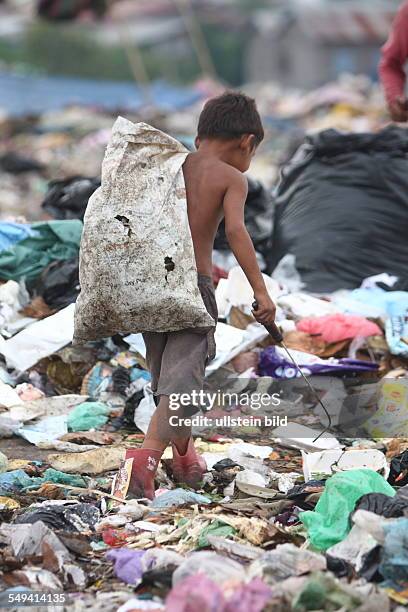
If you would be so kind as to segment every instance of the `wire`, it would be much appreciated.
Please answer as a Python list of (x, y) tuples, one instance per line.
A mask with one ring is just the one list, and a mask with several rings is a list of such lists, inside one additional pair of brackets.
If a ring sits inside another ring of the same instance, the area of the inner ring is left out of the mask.
[(331, 417), (329, 413), (318, 394), (295, 360), (284, 343), (282, 341), (281, 344), (284, 349), (292, 362), (300, 373), (302, 377), (323, 409), (326, 415), (328, 420), (328, 424), (325, 428), (313, 441), (314, 443), (325, 433), (331, 428), (332, 422)]

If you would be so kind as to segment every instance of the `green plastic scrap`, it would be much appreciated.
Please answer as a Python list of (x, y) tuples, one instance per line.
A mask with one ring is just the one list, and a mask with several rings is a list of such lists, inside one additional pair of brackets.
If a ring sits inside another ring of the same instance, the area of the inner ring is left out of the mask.
[(24, 277), (26, 281), (31, 281), (37, 278), (45, 267), (54, 261), (71, 259), (78, 256), (83, 225), (80, 220), (57, 220), (33, 223), (30, 227), (35, 230), (35, 235), (26, 238), (0, 253), (0, 265), (2, 280), (19, 280)]
[(203, 548), (209, 546), (208, 537), (212, 535), (221, 537), (228, 538), (236, 534), (236, 530), (232, 527), (221, 521), (215, 520), (201, 531), (198, 541), (198, 545), (197, 548)]
[(85, 402), (78, 405), (70, 413), (67, 418), (68, 429), (73, 432), (86, 431), (100, 427), (108, 421), (108, 416), (111, 410), (107, 405), (101, 402)]
[(300, 612), (318, 610), (330, 612), (340, 610), (344, 612), (349, 612), (357, 608), (362, 602), (362, 598), (346, 586), (341, 584), (331, 576), (320, 573), (312, 574), (292, 603), (292, 609)]
[(52, 483), (66, 485), (83, 488), (87, 488), (87, 481), (81, 476), (62, 472), (49, 467), (41, 477), (34, 477), (30, 478), (30, 482), (23, 487), (26, 489), (36, 489), (46, 483)]
[(63, 484), (82, 488), (87, 487), (87, 483), (84, 477), (78, 475), (70, 474), (59, 471), (52, 468), (48, 468), (43, 474), (43, 478), (44, 482), (49, 482), (57, 484)]
[(369, 469), (360, 469), (336, 473), (327, 480), (325, 488), (316, 506), (314, 511), (307, 511), (300, 513), (299, 518), (307, 529), (310, 542), (317, 550), (325, 550), (331, 546), (340, 542), (344, 539), (350, 530), (349, 514), (354, 510), (357, 500), (362, 496), (369, 493), (382, 493), (391, 497), (395, 495), (395, 491), (379, 473)]

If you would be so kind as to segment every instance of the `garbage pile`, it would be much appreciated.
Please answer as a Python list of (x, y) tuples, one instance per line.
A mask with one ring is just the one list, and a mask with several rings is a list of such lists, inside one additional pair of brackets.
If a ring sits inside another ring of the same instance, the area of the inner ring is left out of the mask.
[[(264, 270), (268, 290), (277, 305), (277, 318), (285, 346), (274, 345), (267, 331), (252, 318), (252, 290), (227, 247), (222, 227), (217, 235), (213, 272), (219, 317), (216, 333), (217, 355), (205, 373), (212, 404), (192, 422), (197, 447), (208, 467), (198, 491), (174, 485), (169, 451), (165, 452), (157, 472), (155, 500), (125, 498), (127, 472), (122, 463), (126, 449), (140, 446), (155, 408), (142, 335), (120, 334), (80, 346), (72, 346), (74, 306), (79, 290), (78, 259), (83, 217), (88, 198), (98, 186), (101, 159), (113, 119), (109, 113), (70, 109), (31, 119), (7, 120), (1, 127), (8, 134), (0, 152), (2, 220), (0, 224), (0, 587), (0, 608), (10, 593), (23, 597), (33, 590), (67, 596), (53, 602), (77, 610), (159, 610), (187, 612), (193, 608), (226, 612), (334, 610), (368, 612), (374, 609), (402, 610), (408, 603), (408, 295), (404, 265), (405, 196), (392, 197), (388, 190), (385, 211), (375, 209), (387, 229), (387, 246), (368, 236), (363, 257), (349, 246), (356, 240), (345, 220), (336, 229), (344, 244), (327, 267), (318, 240), (305, 220), (303, 242), (294, 228), (301, 181), (322, 159), (296, 158), (285, 173), (275, 205), (268, 187), (250, 179), (246, 219)], [(272, 181), (284, 148), (305, 129), (341, 116), (352, 130), (380, 127), (382, 119), (375, 92), (364, 82), (352, 97), (353, 80), (306, 97), (300, 114), (293, 111), (298, 95), (292, 92), (281, 107), (271, 88), (258, 87), (270, 134), (260, 157)], [(156, 118), (158, 127), (191, 138), (197, 106)], [(403, 168), (405, 160), (392, 149), (377, 154)], [(343, 139), (323, 132), (310, 141), (318, 146)], [(377, 199), (382, 175), (360, 197)], [(312, 218), (313, 206), (305, 215), (317, 225), (326, 223), (322, 210)], [(348, 217), (355, 213), (345, 195), (339, 197)], [(378, 267), (377, 245), (395, 252), (381, 250), (384, 267)], [(289, 194), (285, 190), (292, 180), (298, 187)], [(317, 395), (311, 391), (301, 375), (306, 375)], [(304, 266), (306, 246), (310, 267)]]
[[(77, 84), (71, 81), (44, 79), (31, 85), (34, 89), (48, 92), (42, 98), (30, 99), (30, 103), (37, 111), (29, 113), (24, 89), (9, 106), (0, 107), (0, 219), (21, 215), (31, 220), (42, 220), (44, 212), (41, 208), (49, 181), (68, 181), (55, 184), (44, 208), (54, 218), (72, 218), (72, 209), (66, 211), (67, 217), (56, 217), (55, 199), (62, 190), (69, 199), (70, 183), (73, 177), (97, 177), (112, 125), (119, 111), (132, 121), (142, 120), (176, 137), (192, 148), (199, 114), (206, 97), (222, 91), (223, 87), (215, 83), (199, 83), (193, 88), (175, 88), (163, 83), (153, 84), (151, 94), (156, 106), (145, 108), (141, 104), (133, 105), (136, 99), (142, 99), (139, 92), (132, 93), (132, 83), (124, 93), (118, 84), (116, 95), (111, 83), (85, 81)], [(252, 174), (269, 188), (276, 183), (281, 165), (290, 159), (303, 140), (305, 133), (314, 133), (330, 127), (349, 132), (377, 131), (386, 124), (387, 119), (379, 88), (365, 78), (348, 75), (313, 92), (284, 90), (274, 83), (247, 85), (244, 90), (255, 97), (262, 113), (266, 131), (266, 137), (252, 165)], [(14, 75), (0, 74), (0, 79), (5, 91), (20, 91), (21, 83), (27, 80)], [(63, 91), (69, 92), (68, 100), (82, 100), (82, 104), (60, 107), (64, 102)], [(76, 203), (75, 211), (80, 210), (80, 202)], [(20, 115), (14, 109), (21, 106)]]
[[(31, 223), (6, 222), (0, 223), (0, 354), (2, 358), (0, 369), (0, 524), (1, 590), (7, 593), (32, 589), (63, 592), (77, 609), (188, 611), (192, 604), (216, 611), (307, 610), (391, 610), (408, 603), (408, 419), (407, 415), (408, 379), (407, 322), (408, 292), (393, 289), (399, 281), (386, 273), (364, 280), (361, 287), (316, 297), (304, 291), (292, 257), (287, 255), (272, 278), (265, 275), (266, 284), (277, 305), (277, 317), (286, 345), (326, 405), (332, 424), (327, 432), (328, 418), (282, 347), (274, 346), (264, 328), (252, 320), (250, 287), (238, 266), (222, 268), (223, 254), (214, 270), (220, 319), (216, 334), (217, 354), (207, 371), (208, 386), (239, 393), (232, 406), (219, 399), (206, 414), (210, 422), (195, 424), (196, 446), (206, 460), (208, 470), (198, 491), (178, 487), (173, 483), (168, 451), (164, 455), (157, 475), (155, 500), (122, 498), (114, 481), (126, 449), (140, 445), (155, 407), (149, 384), (143, 339), (139, 334), (121, 335), (72, 347), (74, 301), (77, 295), (77, 264), (82, 225), (80, 218)], [(271, 401), (261, 413), (249, 410), (243, 397), (258, 398), (262, 394), (281, 399), (278, 405)], [(265, 425), (274, 416), (273, 426)]]

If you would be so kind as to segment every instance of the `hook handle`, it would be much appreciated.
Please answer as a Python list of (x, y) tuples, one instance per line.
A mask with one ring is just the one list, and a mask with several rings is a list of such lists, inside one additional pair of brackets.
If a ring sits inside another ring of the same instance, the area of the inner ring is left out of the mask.
[[(276, 344), (281, 344), (283, 340), (283, 337), (279, 329), (275, 323), (270, 324), (272, 325), (264, 325), (265, 328), (271, 336)], [(255, 299), (253, 303), (252, 302), (252, 307), (255, 312), (259, 307), (258, 303)]]

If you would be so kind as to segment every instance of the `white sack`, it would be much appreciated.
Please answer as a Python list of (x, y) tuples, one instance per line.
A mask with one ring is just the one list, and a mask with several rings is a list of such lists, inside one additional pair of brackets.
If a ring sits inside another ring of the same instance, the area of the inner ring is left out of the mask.
[(80, 254), (80, 277), (81, 293), (76, 303), (74, 339), (77, 343), (121, 333), (134, 333), (144, 331), (166, 332), (187, 328), (211, 328), (215, 323), (206, 310), (197, 285), (197, 273), (192, 240), (188, 221), (186, 195), (182, 166), (188, 154), (187, 150), (175, 139), (144, 123), (134, 124), (120, 116), (115, 122), (102, 166), (102, 185), (90, 198), (85, 215)]

